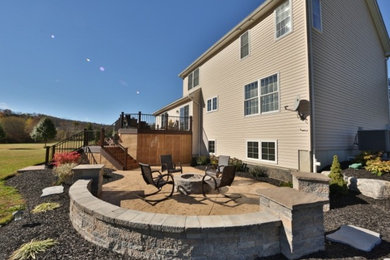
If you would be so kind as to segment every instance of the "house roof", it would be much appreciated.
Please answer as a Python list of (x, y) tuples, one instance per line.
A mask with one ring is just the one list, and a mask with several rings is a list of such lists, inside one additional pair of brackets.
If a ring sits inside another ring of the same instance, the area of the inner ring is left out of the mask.
[(176, 100), (160, 109), (154, 112), (153, 115), (156, 116), (161, 114), (169, 110), (173, 109), (177, 107), (193, 100), (193, 98), (197, 98), (198, 96), (198, 92), (199, 94), (201, 90), (200, 88), (192, 92), (188, 95), (177, 100)]
[(247, 30), (266, 14), (270, 12), (273, 8), (275, 6), (283, 0), (267, 0), (262, 4), (236, 26), (226, 34), (218, 41), (205, 52), (189, 66), (179, 74), (179, 78), (180, 77), (184, 79), (187, 75), (206, 61), (212, 57)]
[[(264, 16), (269, 14), (282, 0), (267, 0), (255, 10), (236, 26), (226, 34), (223, 37), (207, 50), (197, 59), (190, 65), (179, 74), (179, 78), (180, 77), (184, 79), (188, 74), (201, 65), (220, 51), (226, 46), (239, 37), (243, 33), (247, 30), (252, 27), (260, 21)], [(383, 47), (386, 57), (390, 56), (390, 43), (389, 36), (376, 0), (365, 0), (375, 25)]]
[(379, 35), (385, 54), (386, 58), (390, 56), (390, 41), (387, 29), (386, 28), (382, 15), (380, 11), (376, 0), (366, 0), (367, 5), (372, 17), (374, 23), (376, 27), (378, 35)]

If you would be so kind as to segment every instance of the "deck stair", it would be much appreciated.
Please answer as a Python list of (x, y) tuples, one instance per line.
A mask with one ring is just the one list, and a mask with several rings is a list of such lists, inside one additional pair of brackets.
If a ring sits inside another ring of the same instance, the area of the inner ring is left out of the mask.
[(119, 144), (115, 145), (108, 145), (102, 146), (101, 153), (107, 159), (115, 166), (115, 168), (122, 170), (129, 170), (133, 169), (138, 168), (138, 163), (133, 157), (128, 154), (127, 149), (128, 148), (125, 148)]

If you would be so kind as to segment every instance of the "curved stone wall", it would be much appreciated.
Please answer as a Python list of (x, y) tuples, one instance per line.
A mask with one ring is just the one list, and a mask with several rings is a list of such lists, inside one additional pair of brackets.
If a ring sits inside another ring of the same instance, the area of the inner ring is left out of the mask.
[(281, 222), (279, 218), (267, 212), (260, 212), (236, 215), (194, 216), (170, 215), (144, 212), (121, 208), (94, 197), (90, 192), (90, 180), (79, 180), (69, 189), (70, 201), (70, 219), (75, 229), (87, 240), (95, 244), (122, 254), (126, 254), (136, 259), (188, 258), (233, 259), (253, 258), (272, 255), (280, 253), (280, 232)]

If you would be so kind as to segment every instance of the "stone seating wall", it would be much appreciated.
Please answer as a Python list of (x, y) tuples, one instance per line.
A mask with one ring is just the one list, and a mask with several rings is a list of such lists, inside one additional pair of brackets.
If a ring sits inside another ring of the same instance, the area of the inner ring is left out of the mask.
[[(209, 259), (249, 259), (274, 255), (282, 253), (290, 259), (294, 259), (304, 254), (315, 252), (324, 248), (323, 218), (322, 207), (325, 200), (313, 195), (287, 188), (274, 188), (279, 190), (261, 190), (260, 195), (260, 212), (234, 215), (199, 216), (170, 215), (145, 212), (121, 208), (101, 200), (91, 194), (91, 180), (79, 180), (69, 189), (70, 201), (70, 219), (75, 229), (87, 240), (95, 244), (129, 256), (133, 259), (170, 259), (174, 258)], [(301, 199), (291, 204), (278, 201), (283, 198), (276, 197), (272, 194), (285, 194), (292, 191)], [(303, 227), (309, 223), (310, 229)]]

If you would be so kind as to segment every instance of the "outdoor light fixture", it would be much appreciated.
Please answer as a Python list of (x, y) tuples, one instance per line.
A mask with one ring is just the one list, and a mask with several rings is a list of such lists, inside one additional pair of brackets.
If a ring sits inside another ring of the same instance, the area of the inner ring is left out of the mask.
[[(42, 223), (33, 223), (31, 215), (30, 210), (27, 203), (26, 204), (28, 216), (28, 221), (27, 223), (22, 225), (22, 227), (33, 227), (38, 226)], [(12, 213), (15, 221), (19, 221), (22, 220), (24, 212), (23, 210), (18, 210)]]
[(18, 221), (22, 219), (23, 212), (22, 210), (18, 210), (12, 213), (12, 214), (14, 218), (15, 221)]

